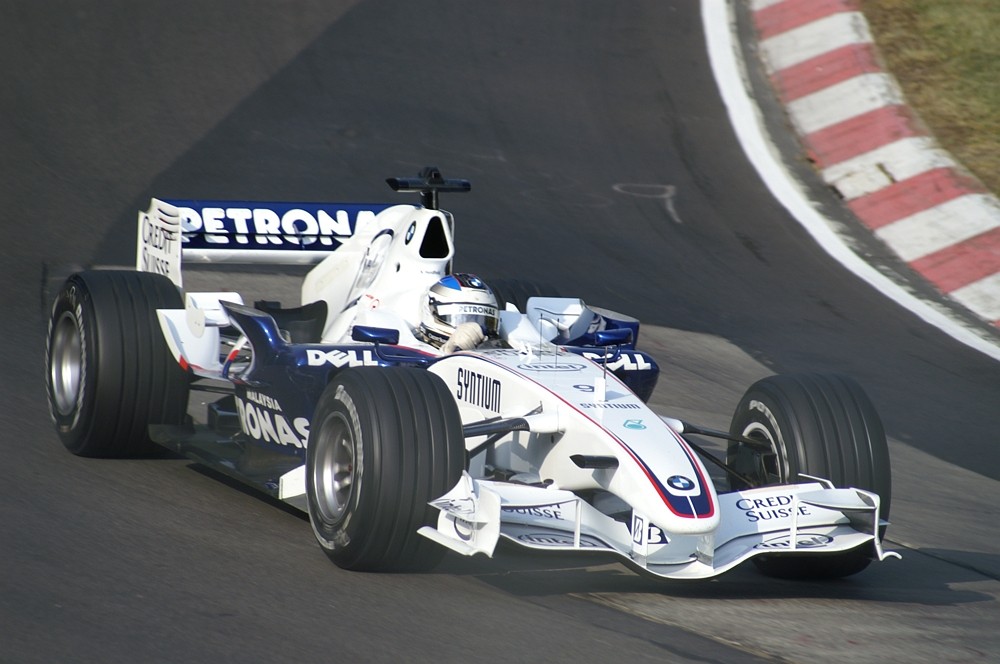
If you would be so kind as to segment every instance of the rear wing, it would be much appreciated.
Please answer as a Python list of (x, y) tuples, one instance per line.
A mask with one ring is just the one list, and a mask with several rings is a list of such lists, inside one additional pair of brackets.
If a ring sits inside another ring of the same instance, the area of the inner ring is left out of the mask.
[[(136, 270), (166, 275), (181, 289), (181, 260), (212, 264), (287, 264), (310, 265), (318, 263), (383, 211), (395, 206), (388, 204), (320, 203), (158, 199), (153, 198), (148, 210), (138, 214)], [(438, 210), (438, 192), (467, 192), (472, 188), (467, 180), (443, 178), (438, 167), (426, 166), (414, 178), (389, 178), (385, 181), (395, 191), (402, 193), (419, 193), (423, 207)]]
[(153, 198), (148, 210), (138, 214), (136, 270), (164, 274), (181, 288), (181, 261), (209, 264), (316, 264), (337, 248), (360, 227), (373, 220), (377, 214), (393, 206), (389, 204), (250, 202), (238, 201), (158, 199)]

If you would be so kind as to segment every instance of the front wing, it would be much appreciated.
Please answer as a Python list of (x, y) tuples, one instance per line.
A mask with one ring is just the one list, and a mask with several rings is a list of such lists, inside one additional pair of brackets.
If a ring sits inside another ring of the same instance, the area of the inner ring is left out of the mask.
[(721, 526), (709, 534), (684, 536), (666, 532), (634, 510), (614, 519), (570, 491), (474, 479), (466, 473), (448, 494), (430, 504), (440, 510), (437, 526), (419, 529), (421, 534), (463, 555), (482, 553), (491, 556), (500, 537), (532, 549), (560, 551), (612, 553), (622, 557), (627, 564), (657, 576), (674, 579), (702, 579), (720, 575), (752, 557), (765, 554), (812, 555), (843, 552), (865, 546), (870, 547), (879, 561), (900, 554), (883, 550), (878, 530), (886, 524), (878, 518), (879, 496), (859, 489), (836, 489), (817, 482), (747, 490), (720, 495)]

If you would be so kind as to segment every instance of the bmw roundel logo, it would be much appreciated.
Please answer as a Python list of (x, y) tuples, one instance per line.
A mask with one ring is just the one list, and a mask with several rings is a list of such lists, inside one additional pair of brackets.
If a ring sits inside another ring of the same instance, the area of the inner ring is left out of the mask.
[(667, 479), (667, 485), (672, 488), (681, 491), (688, 491), (694, 488), (695, 484), (692, 480), (684, 476), (676, 475)]
[(414, 221), (409, 226), (405, 235), (405, 244), (409, 244), (414, 236), (416, 228), (416, 222)]

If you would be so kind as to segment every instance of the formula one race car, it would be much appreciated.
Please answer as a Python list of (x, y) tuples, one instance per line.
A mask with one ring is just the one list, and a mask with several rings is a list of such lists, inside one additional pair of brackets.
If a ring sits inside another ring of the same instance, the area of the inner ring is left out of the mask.
[[(689, 579), (714, 577), (749, 559), (771, 575), (827, 577), (850, 575), (893, 554), (881, 548), (891, 491), (888, 455), (883, 427), (869, 399), (853, 380), (836, 374), (771, 376), (752, 385), (737, 406), (729, 432), (713, 431), (655, 413), (646, 405), (660, 373), (656, 360), (637, 348), (639, 321), (513, 278), (489, 282), (452, 271), (454, 218), (438, 206), (438, 194), (470, 190), (468, 181), (447, 179), (430, 166), (414, 178), (389, 178), (393, 190), (420, 194), (421, 205), (364, 205), (156, 200), (139, 216), (137, 270), (91, 270), (71, 275), (53, 305), (47, 343), (47, 384), (52, 418), (65, 445), (73, 454), (102, 457), (140, 455), (160, 444), (308, 512), (317, 541), (336, 565), (353, 570), (418, 570), (437, 564), (445, 550), (492, 556), (500, 538), (536, 550), (613, 553), (633, 569), (661, 577)], [(301, 286), (301, 307), (260, 300), (249, 307), (237, 292), (182, 293), (181, 257), (187, 262), (313, 263)], [(727, 440), (727, 454), (719, 460), (698, 443), (704, 435)], [(217, 394), (203, 413), (188, 409), (192, 390)], [(721, 467), (723, 480), (713, 480), (705, 463)]]

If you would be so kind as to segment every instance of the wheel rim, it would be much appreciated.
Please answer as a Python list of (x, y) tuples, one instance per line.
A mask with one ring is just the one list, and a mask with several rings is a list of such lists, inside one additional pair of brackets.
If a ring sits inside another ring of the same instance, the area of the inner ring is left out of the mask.
[(749, 452), (755, 456), (757, 461), (757, 472), (754, 477), (758, 482), (755, 486), (766, 486), (783, 482), (787, 476), (787, 468), (782, 467), (784, 455), (780, 454), (777, 441), (773, 437), (769, 429), (760, 423), (752, 422), (746, 426), (742, 434), (745, 438), (767, 444), (770, 449), (769, 453), (751, 449), (745, 445), (741, 445), (742, 448), (747, 448)]
[(339, 520), (346, 510), (350, 501), (355, 479), (355, 450), (354, 439), (351, 428), (342, 415), (336, 413), (331, 415), (323, 422), (318, 439), (313, 476), (317, 508), (325, 521), (332, 522)]
[(84, 362), (83, 355), (83, 339), (75, 316), (69, 312), (64, 312), (53, 328), (50, 350), (50, 381), (54, 405), (61, 416), (69, 415), (76, 407), (80, 394)]

